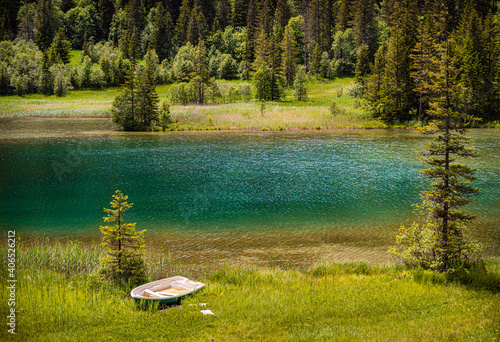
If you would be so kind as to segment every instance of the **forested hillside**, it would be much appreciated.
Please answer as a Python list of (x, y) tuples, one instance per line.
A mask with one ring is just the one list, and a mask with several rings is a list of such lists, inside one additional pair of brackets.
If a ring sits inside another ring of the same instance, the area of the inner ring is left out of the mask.
[[(293, 87), (296, 74), (302, 65), (309, 78), (331, 79), (336, 77), (357, 76), (353, 94), (365, 98), (368, 110), (376, 117), (388, 122), (398, 122), (418, 119), (425, 120), (426, 112), (437, 94), (434, 85), (439, 73), (441, 57), (445, 48), (450, 51), (453, 63), (454, 102), (459, 110), (491, 121), (500, 119), (499, 105), (500, 51), (497, 1), (487, 0), (340, 0), (53, 0), (2, 0), (0, 7), (0, 91), (2, 95), (40, 93), (62, 95), (72, 89), (109, 87), (123, 85), (132, 68), (138, 75), (145, 69), (152, 70), (156, 84), (179, 83), (173, 87), (170, 101), (174, 103), (207, 103), (219, 93), (215, 79), (235, 79), (252, 80), (256, 88), (256, 98), (264, 100), (280, 100), (286, 87)], [(77, 62), (70, 63), (72, 50), (82, 50)], [(243, 84), (240, 90), (248, 96), (250, 90)]]

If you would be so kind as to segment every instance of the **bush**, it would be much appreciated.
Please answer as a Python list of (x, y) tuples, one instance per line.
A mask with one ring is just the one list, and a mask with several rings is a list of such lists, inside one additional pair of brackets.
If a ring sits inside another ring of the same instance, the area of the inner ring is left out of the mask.
[(228, 79), (233, 79), (237, 78), (238, 68), (235, 60), (228, 54), (222, 54), (221, 59), (220, 66), (218, 70), (218, 74), (220, 78), (230, 80)]
[(332, 102), (329, 108), (330, 113), (332, 116), (336, 116), (345, 114), (345, 113), (344, 109), (339, 106), (335, 101), (332, 101)]
[(60, 96), (64, 95), (68, 92), (73, 88), (71, 84), (71, 79), (70, 75), (73, 69), (69, 66), (65, 66), (60, 64), (55, 64), (50, 68), (50, 72), (52, 76), (53, 82), (53, 91), (55, 95)]
[(250, 84), (248, 83), (243, 83), (239, 84), (239, 90), (241, 97), (245, 102), (249, 101), (252, 97), (252, 88)]
[(98, 64), (93, 64), (91, 67), (90, 71), (89, 80), (89, 84), (92, 88), (96, 88), (98, 89), (102, 88), (105, 84), (106, 82), (105, 75), (101, 68)]
[(305, 85), (307, 81), (307, 79), (305, 69), (303, 66), (299, 66), (295, 76), (293, 87), (294, 89), (294, 94), (300, 102), (307, 99), (307, 90)]
[(171, 86), (169, 93), (169, 99), (171, 103), (181, 104), (185, 105), (189, 103), (190, 103), (191, 99), (190, 89), (188, 89), (188, 85), (185, 83), (178, 83), (180, 84), (175, 84)]
[(172, 63), (172, 72), (176, 80), (188, 82), (190, 78), (190, 75), (195, 71), (194, 66), (195, 48), (189, 42), (180, 48)]

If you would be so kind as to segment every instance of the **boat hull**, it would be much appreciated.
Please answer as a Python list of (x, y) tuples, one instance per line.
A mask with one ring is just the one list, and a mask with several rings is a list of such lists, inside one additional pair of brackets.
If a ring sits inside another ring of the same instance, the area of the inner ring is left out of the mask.
[(161, 305), (172, 305), (180, 302), (182, 298), (192, 294), (205, 287), (205, 284), (193, 281), (181, 276), (176, 276), (174, 277), (166, 278), (138, 286), (131, 291), (131, 296), (138, 305), (149, 306), (150, 304)]

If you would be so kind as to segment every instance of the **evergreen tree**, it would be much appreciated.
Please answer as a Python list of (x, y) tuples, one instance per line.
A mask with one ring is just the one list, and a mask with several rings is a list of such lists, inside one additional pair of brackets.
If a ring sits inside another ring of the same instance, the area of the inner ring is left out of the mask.
[(17, 37), (24, 40), (30, 40), (35, 41), (35, 32), (37, 24), (37, 4), (33, 2), (32, 3), (26, 2), (20, 7), (17, 17), (17, 21), (19, 22)]
[(264, 0), (264, 2), (259, 15), (258, 24), (258, 29), (257, 38), (255, 41), (255, 52), (254, 54), (255, 58), (253, 64), (253, 69), (256, 70), (265, 62), (268, 66), (272, 67), (273, 63), (273, 55), (276, 51), (273, 51), (274, 45), (272, 31), (272, 22), (270, 14), (271, 8), (271, 4), (269, 0)]
[(244, 70), (242, 78), (249, 79), (250, 66), (254, 58), (255, 44), (257, 37), (257, 8), (254, 0), (250, 0), (247, 15), (245, 38), (244, 63)]
[(157, 8), (155, 19), (153, 23), (153, 27), (152, 34), (150, 42), (150, 48), (155, 50), (157, 54), (160, 61), (162, 61), (167, 58), (168, 58), (172, 49), (173, 29), (173, 22), (170, 14), (165, 8), (161, 2), (159, 2)]
[(324, 51), (321, 56), (320, 67), (320, 72), (323, 78), (328, 78), (330, 77), (330, 60), (328, 52)]
[(282, 43), (281, 41), (282, 59), (282, 63), (287, 87), (290, 87), (294, 81), (297, 64), (297, 57), (298, 53), (297, 44), (289, 27), (288, 24), (285, 28)]
[(436, 42), (432, 35), (432, 30), (430, 18), (429, 14), (426, 19), (421, 18), (419, 23), (418, 38), (417, 42), (412, 54), (410, 56), (413, 61), (413, 69), (411, 76), (415, 82), (415, 86), (414, 91), (418, 94), (419, 102), (419, 107), (418, 116), (420, 120), (424, 121), (426, 116), (425, 113), (427, 111), (432, 94), (432, 86), (437, 70), (437, 61), (435, 56), (436, 52), (434, 50)]
[(353, 0), (341, 0), (340, 6), (337, 13), (335, 31), (340, 31), (342, 32), (351, 27), (352, 14)]
[(315, 48), (315, 44), (318, 44), (321, 51), (329, 50), (331, 46), (331, 34), (333, 18), (331, 17), (332, 7), (332, 0), (310, 0), (306, 6), (307, 10), (305, 16), (307, 24), (308, 40), (310, 41), (311, 49)]
[(115, 11), (114, 4), (114, 0), (98, 0), (98, 12), (101, 23), (101, 27), (102, 37), (106, 40), (109, 35), (110, 29), (113, 17)]
[(182, 0), (182, 5), (180, 9), (180, 13), (176, 23), (174, 38), (174, 44), (178, 46), (182, 46), (186, 40), (190, 17), (193, 7), (193, 0)]
[(210, 77), (208, 71), (208, 60), (207, 56), (205, 42), (200, 36), (199, 39), (194, 58), (194, 68), (195, 70), (191, 77), (191, 80), (193, 87), (194, 85), (196, 102), (200, 104), (204, 104), (205, 94), (205, 88), (210, 85)]
[(189, 23), (188, 25), (186, 37), (187, 41), (194, 45), (198, 42), (199, 38), (206, 37), (208, 33), (208, 29), (207, 22), (203, 14), (201, 5), (199, 4), (199, 0), (195, 0), (194, 6), (191, 12)]
[(126, 17), (125, 22), (125, 31), (123, 35), (120, 39), (120, 48), (125, 58), (135, 61), (141, 57), (141, 34), (145, 25), (145, 9), (140, 2), (140, 0), (130, 0), (125, 7), (125, 13)]
[(49, 95), (53, 94), (53, 81), (52, 76), (50, 71), (50, 67), (52, 66), (51, 58), (49, 57), (49, 53), (46, 51), (43, 55), (43, 61), (41, 73), (40, 86), (40, 91), (44, 94)]
[(273, 28), (275, 37), (277, 41), (282, 41), (285, 27), (288, 23), (291, 16), (291, 11), (290, 6), (287, 0), (277, 0), (276, 4), (276, 8), (273, 21), (274, 23)]
[(51, 45), (49, 49), (49, 56), (52, 63), (60, 63), (69, 64), (70, 60), (71, 43), (67, 40), (61, 28), (55, 36)]
[(498, 51), (498, 31), (491, 19), (482, 20), (476, 10), (470, 6), (466, 6), (458, 27), (453, 33), (452, 50), (457, 62), (457, 80), (464, 89), (462, 99), (464, 112), (483, 118), (493, 119), (498, 113), (498, 86), (494, 80), (496, 73), (498, 76), (498, 64), (499, 60)]
[(366, 76), (370, 73), (369, 52), (369, 49), (365, 44), (358, 49), (357, 58), (356, 68), (355, 70), (356, 82), (364, 87), (365, 85), (365, 80)]
[(140, 231), (136, 231), (135, 227), (136, 223), (124, 223), (125, 212), (133, 206), (133, 203), (127, 203), (128, 196), (123, 195), (118, 189), (113, 196), (113, 200), (110, 204), (110, 209), (103, 208), (107, 215), (103, 220), (107, 223), (115, 222), (116, 224), (112, 226), (101, 226), (100, 229), (103, 235), (103, 242), (101, 245), (106, 251), (105, 257), (101, 259), (101, 264), (100, 275), (108, 280), (115, 281), (125, 281), (141, 282), (146, 279), (144, 257), (144, 250), (145, 246), (143, 238), (144, 230)]
[(265, 62), (263, 62), (258, 70), (254, 73), (253, 79), (256, 91), (256, 98), (262, 101), (271, 99), (271, 81), (272, 83), (271, 77), (271, 73), (269, 68)]
[(483, 107), (483, 113), (482, 117), (488, 120), (500, 120), (500, 36), (500, 28), (498, 20), (495, 20), (494, 16), (490, 13), (485, 17), (483, 26), (484, 28), (482, 41), (484, 46), (482, 55), (484, 84), (483, 82), (484, 100)]
[(404, 121), (410, 119), (410, 109), (416, 107), (416, 97), (414, 91), (414, 83), (411, 77), (412, 63), (411, 54), (416, 42), (416, 15), (414, 11), (416, 5), (414, 0), (405, 0), (396, 3), (392, 19), (393, 24), (386, 57), (386, 68), (384, 74), (384, 82), (386, 85), (386, 92), (384, 95), (385, 102), (384, 111), (381, 118), (386, 121), (394, 122), (397, 121)]
[(35, 35), (35, 40), (37, 44), (42, 51), (49, 48), (52, 42), (54, 36), (59, 27), (56, 26), (57, 22), (55, 15), (55, 9), (52, 0), (39, 0), (38, 2)]
[(398, 256), (408, 265), (430, 269), (441, 272), (453, 271), (459, 268), (466, 267), (480, 257), (480, 246), (470, 241), (467, 237), (468, 227), (474, 216), (458, 210), (472, 200), (471, 196), (479, 191), (470, 184), (475, 179), (473, 170), (467, 165), (455, 161), (459, 158), (468, 158), (476, 155), (474, 148), (468, 146), (469, 140), (464, 135), (466, 131), (464, 123), (473, 121), (477, 118), (456, 111), (457, 106), (455, 101), (460, 90), (454, 79), (455, 69), (454, 61), (450, 54), (449, 40), (445, 32), (445, 37), (440, 47), (442, 57), (439, 63), (439, 70), (433, 85), (437, 97), (431, 104), (430, 115), (435, 118), (430, 124), (421, 130), (426, 133), (437, 133), (441, 134), (420, 153), (421, 159), (432, 167), (421, 171), (423, 175), (432, 180), (431, 186), (432, 190), (421, 192), (423, 202), (422, 208), (427, 214), (426, 223), (421, 227), (415, 224), (409, 229), (402, 228), (401, 233), (398, 237), (399, 246), (391, 251)]
[(229, 0), (216, 0), (215, 5), (215, 16), (212, 27), (212, 32), (216, 32), (219, 30), (223, 31), (226, 27), (230, 25), (231, 19), (231, 4)]
[(383, 82), (385, 69), (386, 69), (386, 64), (387, 44), (383, 43), (379, 48), (374, 58), (374, 62), (371, 66), (371, 75), (367, 79), (364, 99), (368, 102), (368, 108), (374, 117), (381, 117), (384, 109), (384, 97), (385, 83)]
[(296, 73), (293, 85), (294, 90), (294, 94), (297, 98), (297, 100), (302, 101), (306, 100), (307, 98), (307, 91), (306, 87), (307, 77), (304, 66), (299, 66), (298, 69), (297, 73)]
[(158, 116), (159, 108), (158, 110), (159, 100), (156, 90), (155, 73), (158, 62), (158, 58), (154, 50), (149, 50), (144, 59), (145, 61), (145, 67), (141, 72), (137, 90), (137, 114), (140, 125), (146, 127), (151, 126), (159, 122)]
[(138, 100), (136, 79), (135, 74), (136, 65), (133, 62), (126, 76), (126, 81), (121, 93), (114, 98), (111, 113), (113, 122), (119, 125), (126, 131), (132, 131), (137, 130), (139, 124), (137, 114), (137, 104)]
[(231, 23), (233, 27), (244, 27), (247, 25), (246, 18), (249, 8), (249, 1), (247, 0), (233, 0), (233, 5), (231, 19)]
[(318, 76), (320, 72), (321, 60), (321, 53), (318, 42), (317, 42), (313, 51), (312, 58), (312, 73), (316, 75), (316, 79), (318, 79)]
[(270, 60), (271, 44), (271, 37), (267, 34), (263, 28), (260, 28), (255, 43), (255, 54), (254, 52), (255, 58), (253, 64), (253, 69), (256, 70), (264, 63), (268, 64)]
[(374, 0), (357, 0), (355, 4), (353, 25), (356, 47), (368, 46), (369, 58), (371, 60), (375, 53), (377, 48), (377, 33), (375, 23), (375, 5)]

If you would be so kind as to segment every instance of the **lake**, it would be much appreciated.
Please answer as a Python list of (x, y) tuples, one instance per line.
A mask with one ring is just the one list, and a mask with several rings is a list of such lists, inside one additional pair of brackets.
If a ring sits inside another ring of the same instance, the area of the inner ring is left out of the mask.
[[(388, 262), (385, 252), (392, 243), (398, 226), (417, 220), (411, 205), (420, 201), (419, 192), (429, 185), (416, 171), (426, 166), (412, 153), (431, 139), (408, 130), (351, 130), (270, 132), (248, 131), (158, 132), (131, 133), (117, 131), (107, 119), (17, 119), (0, 121), (0, 223), (2, 231), (13, 230), (32, 239), (44, 235), (59, 239), (99, 239), (104, 207), (108, 207), (115, 190), (120, 189), (134, 205), (127, 214), (128, 222), (137, 222), (137, 229), (147, 229), (147, 243), (168, 252), (181, 261), (199, 259), (207, 261), (239, 258), (248, 262), (273, 257), (279, 261), (297, 263), (304, 259), (363, 260), (370, 262)], [(470, 136), (482, 156), (469, 162), (478, 170), (476, 184), (482, 190), (468, 209), (479, 216), (474, 236), (486, 245), (486, 254), (500, 256), (500, 130), (473, 130)]]

